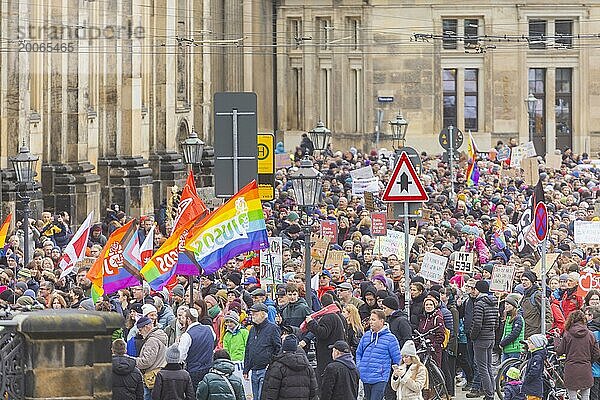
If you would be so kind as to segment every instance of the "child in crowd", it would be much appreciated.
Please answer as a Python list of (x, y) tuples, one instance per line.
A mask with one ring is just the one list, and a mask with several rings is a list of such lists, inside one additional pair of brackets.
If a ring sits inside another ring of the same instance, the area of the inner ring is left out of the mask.
[(522, 388), (521, 392), (526, 396), (526, 400), (540, 400), (543, 396), (543, 379), (544, 361), (546, 357), (546, 353), (547, 339), (545, 335), (541, 334), (533, 334), (526, 341), (531, 356), (527, 364), (526, 371), (523, 378)]
[(506, 376), (508, 381), (504, 388), (504, 400), (525, 400), (525, 396), (522, 392), (522, 381), (520, 380), (521, 372), (518, 368), (512, 367), (507, 371)]

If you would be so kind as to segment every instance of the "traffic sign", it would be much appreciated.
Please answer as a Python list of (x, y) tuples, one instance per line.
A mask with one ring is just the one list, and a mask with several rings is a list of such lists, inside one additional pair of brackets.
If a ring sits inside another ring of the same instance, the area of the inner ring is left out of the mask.
[(274, 144), (274, 135), (271, 133), (259, 133), (257, 137), (257, 161), (258, 183), (259, 198), (263, 201), (270, 201), (274, 199), (275, 171)]
[[(462, 145), (464, 140), (464, 136), (461, 130), (453, 126), (452, 135), (452, 147), (454, 150), (458, 149)], [(444, 128), (439, 134), (438, 139), (440, 144), (445, 150), (449, 150), (451, 145), (450, 140), (450, 136), (448, 128)]]
[(423, 187), (412, 164), (409, 159), (407, 153), (403, 152), (400, 157), (399, 161), (396, 165), (391, 178), (386, 188), (382, 198), (383, 201), (394, 202), (419, 202), (428, 201), (428, 196)]
[(541, 202), (536, 206), (535, 212), (534, 227), (536, 236), (538, 240), (542, 241), (546, 238), (548, 226), (548, 220), (547, 209), (545, 203)]
[(417, 172), (421, 175), (422, 169), (422, 162), (419, 154), (414, 148), (406, 146), (407, 147), (401, 147), (395, 150), (395, 164), (397, 164), (401, 154), (403, 152), (407, 153), (410, 161)]

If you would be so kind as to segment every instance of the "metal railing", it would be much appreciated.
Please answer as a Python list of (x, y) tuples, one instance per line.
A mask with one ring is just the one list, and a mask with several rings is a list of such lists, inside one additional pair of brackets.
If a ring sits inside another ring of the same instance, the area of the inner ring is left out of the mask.
[(25, 339), (23, 335), (16, 330), (17, 325), (16, 321), (8, 320), (0, 321), (0, 398), (4, 400), (21, 400), (25, 398)]

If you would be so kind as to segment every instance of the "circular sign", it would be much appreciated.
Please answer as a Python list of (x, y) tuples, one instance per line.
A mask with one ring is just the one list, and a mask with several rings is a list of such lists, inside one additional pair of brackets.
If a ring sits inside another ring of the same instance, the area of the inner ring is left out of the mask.
[(548, 226), (548, 218), (546, 206), (542, 201), (537, 206), (535, 210), (534, 221), (534, 225), (535, 233), (538, 239), (542, 241), (546, 238)]
[[(464, 136), (461, 130), (453, 126), (452, 133), (452, 149), (455, 150), (459, 148), (463, 145), (464, 140)], [(444, 128), (440, 133), (438, 137), (439, 142), (442, 147), (446, 150), (450, 150), (451, 145), (450, 140), (450, 133), (448, 128)]]
[(269, 155), (269, 149), (265, 144), (261, 143), (260, 142), (257, 146), (257, 156), (258, 160), (266, 160)]
[(401, 147), (395, 150), (395, 163), (397, 163), (400, 158), (400, 156), (404, 151), (408, 157), (419, 176), (422, 172), (422, 162), (420, 156), (414, 148), (410, 147)]

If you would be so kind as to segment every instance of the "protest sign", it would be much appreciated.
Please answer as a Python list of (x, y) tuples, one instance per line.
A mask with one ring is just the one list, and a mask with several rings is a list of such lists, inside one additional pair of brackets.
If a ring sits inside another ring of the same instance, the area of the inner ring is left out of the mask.
[(340, 267), (344, 266), (343, 265), (343, 261), (345, 253), (344, 251), (332, 250), (327, 253), (327, 257), (325, 263), (324, 268), (328, 270), (335, 266)]
[(596, 272), (592, 273), (588, 272), (586, 273), (581, 273), (577, 290), (576, 294), (582, 297), (580, 298), (584, 298), (590, 290), (594, 289), (596, 290), (600, 290), (600, 273)]
[(535, 185), (539, 179), (539, 169), (538, 162), (536, 158), (524, 158), (521, 162), (521, 167), (524, 172), (523, 174), (525, 183), (530, 186)]
[(321, 263), (324, 263), (327, 251), (329, 244), (329, 238), (316, 238), (311, 245), (311, 258), (314, 260), (321, 261)]
[(371, 215), (371, 233), (373, 237), (382, 236), (387, 236), (387, 218), (386, 213), (382, 212), (372, 212)]
[(425, 279), (433, 282), (440, 283), (444, 281), (444, 275), (447, 263), (447, 258), (430, 252), (426, 252), (423, 258), (421, 269), (419, 274)]
[(600, 222), (592, 221), (586, 221), (576, 220), (574, 223), (574, 239), (575, 243), (580, 244), (600, 244)]
[(261, 282), (266, 283), (282, 283), (283, 268), (282, 249), (282, 237), (269, 237), (269, 249), (260, 249), (260, 260)]
[(533, 142), (527, 142), (529, 143), (522, 144), (511, 149), (511, 159), (510, 166), (514, 168), (521, 166), (521, 161), (526, 157), (533, 157), (537, 156)]
[(455, 272), (466, 273), (471, 273), (473, 269), (474, 264), (474, 260), (473, 253), (469, 252), (455, 252), (454, 255), (454, 268), (453, 266)]
[(76, 267), (80, 269), (89, 269), (93, 265), (96, 260), (96, 258), (92, 257), (84, 257), (82, 260), (76, 263)]
[(367, 191), (363, 194), (364, 196), (364, 201), (365, 207), (367, 210), (372, 212), (375, 211), (375, 202), (374, 197), (372, 192)]
[(322, 220), (320, 223), (320, 233), (322, 237), (329, 238), (330, 243), (337, 243), (337, 233), (338, 235), (337, 221), (331, 220)]
[(371, 166), (367, 166), (355, 170), (351, 170), (350, 172), (350, 176), (351, 176), (353, 180), (360, 179), (369, 179), (374, 177), (373, 171)]
[(495, 265), (492, 271), (492, 277), (490, 285), (490, 289), (491, 291), (508, 293), (512, 292), (512, 288), (514, 276), (515, 268), (514, 266)]
[(562, 160), (562, 156), (558, 154), (547, 154), (545, 157), (546, 167), (550, 169), (559, 170), (561, 166)]
[[(398, 255), (399, 260), (404, 261), (404, 256), (405, 246), (404, 233), (402, 232), (392, 230), (388, 230), (386, 236), (381, 236), (376, 238), (373, 254), (382, 256), (383, 257), (387, 257), (392, 254)], [(413, 246), (415, 238), (413, 235), (409, 235), (409, 250)]]
[(275, 154), (275, 168), (278, 169), (286, 168), (291, 166), (291, 162), (290, 155), (288, 154)]
[(379, 192), (379, 180), (377, 177), (362, 179), (352, 179), (352, 195), (362, 195), (366, 192), (375, 193)]
[[(559, 256), (559, 254), (557, 253), (549, 253), (551, 254), (546, 254), (546, 270), (547, 270), (553, 267)], [(540, 258), (533, 268), (532, 267), (532, 271), (538, 276), (541, 276), (541, 258)]]

